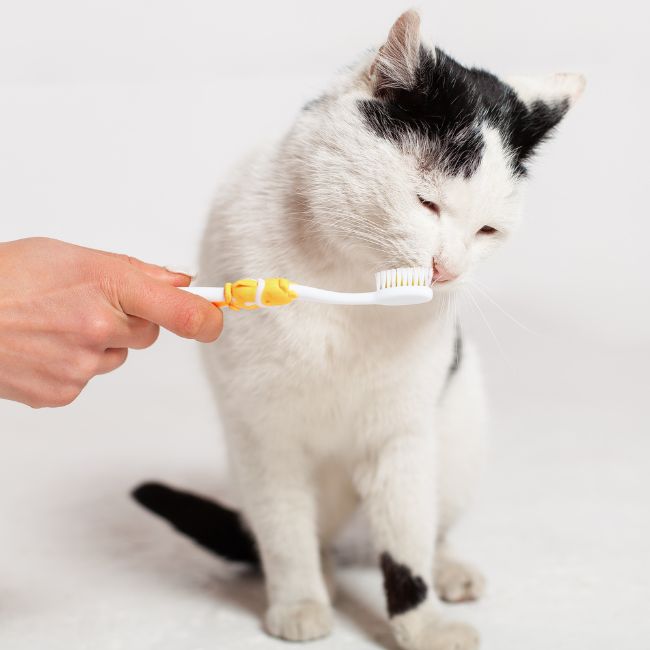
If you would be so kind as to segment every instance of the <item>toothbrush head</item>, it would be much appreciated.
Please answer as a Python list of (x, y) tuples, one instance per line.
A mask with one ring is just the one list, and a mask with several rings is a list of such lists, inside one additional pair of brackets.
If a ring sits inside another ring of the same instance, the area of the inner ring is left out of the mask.
[(431, 286), (433, 278), (433, 269), (429, 267), (403, 267), (382, 271), (375, 274), (377, 293), (377, 304), (388, 305), (403, 305), (424, 303), (432, 300), (433, 294)]
[(382, 271), (375, 273), (376, 287), (378, 291), (389, 288), (402, 287), (430, 287), (433, 277), (433, 269), (430, 267), (401, 267)]

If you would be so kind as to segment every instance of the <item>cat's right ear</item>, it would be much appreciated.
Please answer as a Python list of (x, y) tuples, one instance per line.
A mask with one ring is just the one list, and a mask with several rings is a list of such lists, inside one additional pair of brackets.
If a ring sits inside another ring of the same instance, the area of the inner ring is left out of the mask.
[(420, 16), (415, 10), (408, 10), (401, 15), (392, 26), (386, 41), (379, 49), (369, 71), (373, 92), (378, 97), (389, 95), (391, 91), (396, 89), (409, 90), (416, 85), (416, 76), (420, 55)]

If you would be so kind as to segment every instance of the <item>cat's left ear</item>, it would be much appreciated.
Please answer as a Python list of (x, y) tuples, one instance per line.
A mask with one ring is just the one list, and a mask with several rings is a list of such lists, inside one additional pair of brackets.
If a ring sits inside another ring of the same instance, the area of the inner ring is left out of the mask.
[(565, 112), (571, 108), (583, 93), (586, 83), (585, 77), (581, 74), (571, 73), (558, 73), (540, 77), (514, 76), (507, 77), (503, 80), (514, 89), (519, 98), (529, 107), (540, 101), (545, 104), (551, 106), (563, 107)]
[(392, 90), (409, 90), (415, 86), (416, 76), (420, 55), (420, 16), (415, 10), (408, 10), (401, 15), (393, 25), (385, 42), (379, 49), (369, 71), (370, 80), (375, 96), (382, 97), (389, 95)]

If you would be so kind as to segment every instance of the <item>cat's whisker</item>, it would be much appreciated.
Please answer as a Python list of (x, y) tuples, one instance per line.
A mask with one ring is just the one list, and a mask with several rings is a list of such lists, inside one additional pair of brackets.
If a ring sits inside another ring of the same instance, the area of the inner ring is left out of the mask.
[(485, 314), (471, 292), (471, 288), (466, 285), (466, 290), (463, 294), (468, 296), (477, 310), (487, 328), (495, 342), (503, 360), (511, 371), (514, 369), (504, 349), (495, 332), (489, 322)]
[(520, 327), (525, 331), (536, 336), (542, 336), (539, 332), (533, 330), (521, 322), (508, 312), (491, 296), (489, 294), (486, 289), (475, 280), (471, 280), (469, 283), (475, 288), (479, 290), (485, 298), (487, 298), (493, 305), (514, 323)]

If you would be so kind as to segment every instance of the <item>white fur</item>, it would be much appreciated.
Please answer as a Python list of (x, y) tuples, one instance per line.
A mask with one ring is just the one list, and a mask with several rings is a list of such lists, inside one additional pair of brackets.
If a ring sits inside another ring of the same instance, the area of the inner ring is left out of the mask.
[(567, 99), (571, 107), (580, 98), (586, 86), (586, 80), (583, 75), (574, 73), (556, 73), (542, 77), (510, 76), (506, 78), (506, 82), (514, 88), (521, 100), (529, 106), (534, 102), (539, 100), (549, 103), (557, 102)]
[[(329, 595), (323, 575), (321, 554), (360, 502), (367, 513), (377, 554), (387, 551), (429, 586), (426, 602), (390, 621), (403, 648), (468, 650), (477, 646), (477, 635), (466, 626), (445, 623), (440, 616), (433, 587), (434, 574), (439, 577), (438, 591), (450, 601), (478, 596), (483, 585), (479, 574), (459, 563), (441, 545), (434, 568), (436, 542), (445, 544), (445, 534), (470, 501), (483, 464), (484, 399), (473, 349), (465, 344), (461, 367), (446, 386), (454, 352), (455, 321), (448, 304), (456, 282), (448, 290), (436, 289), (433, 303), (410, 307), (339, 307), (297, 303), (288, 307), (227, 314), (222, 340), (207, 349), (207, 361), (228, 440), (232, 467), (246, 517), (258, 541), (265, 572), (270, 607), (266, 627), (274, 635), (296, 640), (320, 637), (330, 630)], [(431, 144), (413, 142), (407, 151), (379, 138), (363, 125), (355, 101), (372, 96), (372, 56), (342, 76), (318, 103), (301, 113), (290, 133), (279, 144), (248, 159), (217, 197), (205, 235), (198, 284), (215, 285), (241, 277), (286, 276), (299, 283), (346, 291), (371, 289), (374, 271), (395, 266), (430, 266), (434, 258), (462, 277), (504, 240), (519, 220), (522, 182), (513, 177), (497, 131), (485, 130), (486, 150), (477, 172), (469, 178), (446, 176), (443, 170), (422, 171), (417, 153)], [(418, 194), (441, 205), (439, 218), (418, 202)], [(494, 237), (476, 234), (486, 224), (500, 230)], [(398, 32), (407, 35), (407, 51), (414, 48), (409, 26)]]

